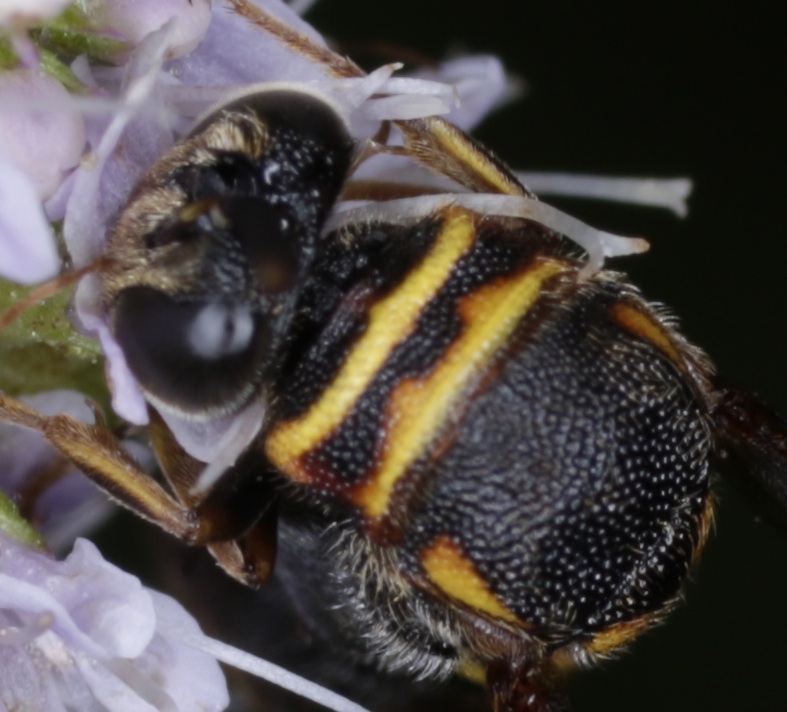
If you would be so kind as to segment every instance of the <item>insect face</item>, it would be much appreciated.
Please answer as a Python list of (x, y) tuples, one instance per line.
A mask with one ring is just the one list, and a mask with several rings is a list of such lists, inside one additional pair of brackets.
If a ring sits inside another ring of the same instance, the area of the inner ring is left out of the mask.
[(351, 157), (352, 144), (338, 115), (321, 98), (300, 92), (273, 90), (235, 99), (204, 119), (189, 138), (164, 157), (138, 186), (110, 241), (108, 266), (103, 270), (104, 300), (117, 339), (132, 370), (151, 401), (161, 408), (204, 419), (236, 412), (256, 394), (272, 368), (313, 255), (321, 226), (339, 191)]

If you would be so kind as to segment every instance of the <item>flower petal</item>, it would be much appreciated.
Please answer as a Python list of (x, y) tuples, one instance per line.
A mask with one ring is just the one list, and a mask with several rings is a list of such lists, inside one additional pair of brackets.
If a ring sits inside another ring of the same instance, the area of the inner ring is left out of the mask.
[(7, 29), (19, 29), (38, 25), (60, 14), (69, 5), (71, 0), (3, 0), (0, 4), (0, 27)]
[(8, 157), (32, 182), (41, 200), (45, 200), (54, 194), (66, 175), (77, 166), (85, 149), (85, 131), (83, 118), (70, 108), (69, 94), (61, 84), (51, 77), (36, 70), (0, 71), (0, 105), (6, 107), (0, 115), (0, 141), (4, 146)]
[(145, 654), (145, 665), (149, 667), (151, 676), (162, 679), (162, 687), (171, 698), (178, 701), (178, 709), (184, 712), (212, 712), (224, 709), (230, 702), (221, 669), (212, 657), (180, 640), (184, 633), (190, 636), (204, 637), (198, 625), (187, 611), (173, 598), (152, 590), (148, 592), (152, 599), (158, 624), (163, 634), (154, 638)]
[[(111, 222), (139, 176), (171, 140), (165, 116), (145, 113), (171, 39), (174, 26), (170, 24), (151, 35), (140, 45), (129, 63), (123, 107), (99, 134), (93, 153), (94, 160), (82, 166), (77, 172), (65, 216), (63, 234), (75, 265), (79, 267), (88, 264), (99, 256), (103, 250)], [(121, 351), (112, 337), (103, 315), (98, 281), (95, 275), (88, 275), (80, 284), (75, 299), (77, 316), (86, 330), (101, 340), (107, 357), (107, 365), (113, 390), (113, 406), (117, 413), (134, 424), (147, 423), (147, 409), (135, 380), (128, 370)], [(116, 150), (121, 144), (124, 150)]]
[(162, 142), (171, 144), (171, 134), (166, 135), (167, 125), (166, 117), (151, 110), (155, 104), (151, 98), (174, 31), (174, 25), (170, 24), (151, 34), (137, 49), (130, 59), (126, 69), (126, 77), (121, 104), (109, 122), (101, 120), (97, 138), (91, 138), (92, 153), (78, 169), (64, 220), (63, 234), (76, 267), (81, 267), (96, 259), (103, 249), (110, 223), (127, 197), (136, 179), (162, 149)]
[[(306, 56), (283, 44), (280, 39), (252, 24), (222, 2), (215, 7), (211, 24), (203, 43), (190, 55), (174, 61), (170, 65), (172, 71), (184, 84), (197, 86), (250, 84), (266, 81), (317, 81), (327, 76), (325, 67)], [(320, 46), (325, 46), (324, 40), (314, 29), (283, 3), (266, 0), (256, 3), (289, 27)]]
[(123, 39), (135, 46), (139, 44), (149, 35), (159, 29), (170, 20), (175, 20), (175, 28), (168, 51), (170, 57), (178, 57), (189, 53), (195, 49), (204, 38), (211, 21), (211, 9), (209, 0), (191, 0), (187, 3), (180, 0), (109, 0), (96, 5), (90, 16), (92, 28)]
[(38, 195), (26, 176), (6, 157), (0, 144), (0, 255), (0, 276), (24, 284), (34, 284), (54, 277), (59, 271), (60, 263), (52, 230), (44, 215)]
[(253, 401), (240, 412), (225, 418), (219, 418), (206, 422), (194, 421), (162, 410), (161, 415), (179, 443), (189, 455), (202, 462), (209, 463), (208, 467), (202, 472), (194, 489), (205, 492), (228, 468), (232, 467), (240, 456), (248, 447), (260, 431), (266, 411), (265, 405), (260, 401)]
[(506, 103), (521, 95), (523, 90), (522, 82), (508, 75), (499, 59), (489, 55), (478, 55), (461, 57), (444, 62), (435, 70), (421, 70), (416, 72), (416, 76), (425, 80), (430, 80), (453, 87), (459, 98), (457, 105), (446, 118), (463, 130), (470, 131), (490, 113)]
[(133, 657), (140, 654), (149, 643), (155, 629), (155, 615), (147, 594), (137, 579), (103, 560), (93, 544), (83, 539), (77, 541), (71, 554), (61, 563), (42, 553), (11, 545), (3, 534), (2, 569), (0, 576), (0, 608), (24, 611), (31, 615), (53, 615), (52, 629), (73, 646), (96, 658), (116, 656)]
[(218, 712), (229, 704), (225, 679), (214, 657), (194, 648), (194, 641), (204, 637), (195, 621), (173, 600), (143, 588), (138, 580), (104, 561), (93, 545), (83, 539), (77, 542), (71, 555), (61, 562), (22, 544), (0, 531), (0, 628), (4, 633), (0, 638), (0, 708), (54, 710), (77, 709), (88, 712)]

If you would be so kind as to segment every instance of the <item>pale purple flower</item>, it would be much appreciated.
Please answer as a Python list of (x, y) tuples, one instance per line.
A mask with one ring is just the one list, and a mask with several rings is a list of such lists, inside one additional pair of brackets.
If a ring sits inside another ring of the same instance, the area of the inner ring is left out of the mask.
[(78, 112), (67, 110), (68, 93), (58, 81), (36, 69), (18, 69), (0, 73), (0, 235), (4, 249), (0, 264), (0, 275), (25, 283), (36, 283), (53, 277), (59, 269), (60, 263), (52, 231), (46, 219), (41, 203), (54, 195), (70, 172), (78, 165), (85, 148), (84, 120)]
[(58, 274), (60, 264), (53, 233), (44, 214), (41, 203), (54, 195), (70, 172), (78, 165), (85, 148), (84, 118), (77, 112), (68, 109), (69, 94), (59, 82), (37, 69), (18, 69), (0, 73), (0, 236), (3, 248), (0, 260), (0, 275), (27, 284), (44, 281)]
[(229, 699), (222, 673), (214, 658), (181, 641), (178, 635), (188, 634), (193, 640), (203, 637), (197, 625), (176, 601), (142, 586), (139, 580), (105, 561), (91, 542), (78, 539), (71, 554), (60, 562), (0, 531), (0, 707), (9, 710), (55, 711), (69, 709), (99, 712), (210, 712), (225, 709)]
[(71, 0), (0, 0), (0, 28), (14, 30), (37, 26), (48, 20), (57, 16), (67, 7)]
[(336, 712), (368, 712), (359, 705), (275, 665), (204, 635), (192, 617), (172, 598), (142, 586), (138, 579), (105, 561), (91, 542), (78, 538), (71, 553), (61, 562), (35, 546), (32, 541), (22, 542), (3, 529), (3, 525), (30, 539), (24, 523), (16, 524), (0, 492), (0, 710), (107, 712), (218, 712), (230, 704), (226, 682), (217, 660), (269, 681)]
[(191, 0), (187, 2), (180, 0), (113, 0), (106, 2), (91, 2), (89, 14), (92, 28), (96, 31), (128, 42), (132, 47), (136, 47), (149, 35), (171, 21), (175, 27), (169, 48), (169, 57), (172, 58), (187, 54), (197, 47), (206, 34), (211, 18), (211, 4), (209, 0)]
[(450, 121), (465, 131), (471, 131), (494, 110), (520, 96), (524, 90), (523, 82), (508, 75), (501, 61), (496, 57), (488, 55), (471, 55), (458, 57), (442, 63), (435, 69), (417, 71), (417, 77), (445, 83), (453, 86), (458, 96), (457, 107), (450, 112)]
[(40, 55), (34, 42), (30, 39), (27, 30), (54, 18), (64, 11), (70, 0), (0, 0), (0, 31), (5, 31), (8, 35), (10, 43), (20, 60), (21, 66), (31, 68), (36, 68), (40, 59)]
[(0, 73), (0, 141), (8, 158), (25, 174), (33, 185), (40, 200), (45, 201), (53, 195), (68, 173), (78, 165), (85, 149), (85, 129), (83, 117), (75, 111), (67, 111), (68, 93), (58, 81), (38, 70), (21, 69)]
[(35, 188), (24, 173), (6, 157), (0, 144), (0, 256), (0, 276), (25, 284), (42, 282), (56, 275), (60, 267), (60, 263), (53, 232), (46, 218)]
[(52, 196), (81, 159), (85, 145), (84, 120), (78, 113), (62, 110), (69, 95), (60, 83), (37, 70), (21, 69), (0, 73), (0, 237), (3, 249), (0, 259), (0, 275), (27, 284), (45, 281), (59, 272), (60, 263), (52, 230), (44, 214), (41, 203)]

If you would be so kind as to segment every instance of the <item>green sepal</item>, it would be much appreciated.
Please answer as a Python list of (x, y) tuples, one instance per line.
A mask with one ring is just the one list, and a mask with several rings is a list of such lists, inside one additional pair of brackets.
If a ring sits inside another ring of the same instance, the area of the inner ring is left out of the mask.
[(133, 47), (128, 42), (97, 33), (91, 26), (91, 20), (83, 10), (75, 4), (70, 6), (61, 16), (50, 22), (36, 33), (37, 42), (57, 55), (67, 58), (74, 58), (83, 54), (94, 60), (112, 63), (127, 56)]
[(39, 549), (45, 549), (46, 545), (45, 541), (39, 532), (26, 520), (21, 516), (17, 508), (10, 499), (4, 492), (0, 491), (0, 529), (27, 546)]
[[(97, 401), (102, 407), (106, 407), (109, 401), (103, 366), (103, 355), (97, 342), (77, 332), (68, 317), (72, 290), (67, 290), (35, 305), (6, 327), (0, 331), (0, 390), (14, 396), (27, 395), (58, 389), (69, 389), (81, 392)], [(28, 289), (0, 278), (0, 315), (28, 293)]]

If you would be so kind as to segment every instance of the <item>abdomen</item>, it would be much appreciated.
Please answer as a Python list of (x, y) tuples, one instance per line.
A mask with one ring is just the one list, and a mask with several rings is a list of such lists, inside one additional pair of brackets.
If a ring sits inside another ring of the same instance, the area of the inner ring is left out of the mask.
[(380, 240), (380, 225), (361, 229), (337, 242), (304, 299), (301, 333), (283, 370), (275, 418), (265, 440), (269, 459), (324, 514), (350, 528), (353, 546), (374, 561), (375, 576), (384, 579), (369, 595), (375, 601), (393, 591), (427, 603), (410, 606), (393, 628), (420, 625), (434, 637), (433, 615), (447, 615), (453, 645), (463, 660), (482, 664), (534, 645), (542, 652), (578, 642), (591, 652), (607, 652), (643, 628), (675, 599), (709, 522), (707, 455), (709, 448), (702, 357), (626, 284), (607, 272), (578, 282), (578, 265), (559, 238), (528, 222), (487, 218), (452, 207), (414, 229)]

